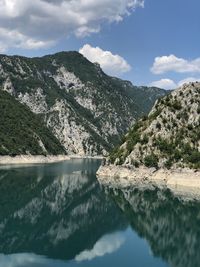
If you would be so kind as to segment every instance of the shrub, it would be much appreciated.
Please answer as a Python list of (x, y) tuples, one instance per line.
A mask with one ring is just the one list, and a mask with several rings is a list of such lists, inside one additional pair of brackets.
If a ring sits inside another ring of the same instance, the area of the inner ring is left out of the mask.
[(147, 156), (144, 158), (144, 163), (146, 167), (153, 167), (158, 168), (158, 159), (156, 155), (152, 154)]
[(200, 163), (200, 152), (199, 152), (195, 150), (195, 151), (192, 152), (191, 155), (188, 156), (187, 159), (189, 162), (195, 164)]
[(161, 130), (161, 125), (158, 121), (156, 124), (156, 128), (159, 130)]
[(160, 151), (164, 153), (169, 154), (173, 153), (174, 149), (174, 145), (166, 140), (161, 138), (159, 138), (155, 141), (156, 145)]
[(140, 165), (138, 161), (134, 160), (132, 160), (131, 163), (135, 168), (139, 168), (139, 164)]
[(127, 139), (128, 139), (127, 142), (126, 148), (127, 148), (128, 153), (130, 153), (133, 149), (135, 145), (139, 142), (140, 142), (140, 138), (139, 133), (135, 132), (135, 133), (130, 134)]
[(182, 108), (182, 106), (180, 102), (176, 100), (172, 103), (172, 107), (176, 110), (181, 110)]
[(140, 142), (142, 143), (140, 144), (147, 144), (149, 140), (148, 136), (145, 134), (143, 138)]
[(161, 109), (159, 109), (157, 110), (149, 116), (149, 120), (152, 121), (156, 119), (160, 114), (161, 113)]
[(188, 126), (188, 130), (190, 130), (190, 132), (193, 128), (193, 127), (190, 123)]
[(164, 166), (168, 169), (170, 169), (171, 168), (173, 163), (172, 160), (173, 159), (169, 159), (165, 162)]
[(116, 147), (110, 154), (109, 159), (111, 164), (115, 164), (114, 163), (117, 158), (119, 158), (120, 163), (122, 163), (123, 156), (124, 152), (124, 150), (118, 147)]

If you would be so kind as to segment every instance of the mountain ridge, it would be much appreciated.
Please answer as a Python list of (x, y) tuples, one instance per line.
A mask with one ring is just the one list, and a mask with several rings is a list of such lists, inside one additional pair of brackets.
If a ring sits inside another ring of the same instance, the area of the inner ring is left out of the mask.
[(81, 156), (90, 155), (106, 155), (120, 141), (121, 137), (135, 121), (135, 120), (148, 112), (153, 105), (156, 99), (165, 95), (166, 91), (158, 88), (136, 87), (129, 82), (125, 81), (106, 75), (97, 64), (93, 64), (77, 52), (60, 52), (53, 55), (49, 55), (41, 57), (29, 58), (25, 57), (0, 55), (0, 88), (13, 96), (16, 100), (25, 105), (34, 113), (39, 115), (45, 124), (69, 154), (76, 154)]

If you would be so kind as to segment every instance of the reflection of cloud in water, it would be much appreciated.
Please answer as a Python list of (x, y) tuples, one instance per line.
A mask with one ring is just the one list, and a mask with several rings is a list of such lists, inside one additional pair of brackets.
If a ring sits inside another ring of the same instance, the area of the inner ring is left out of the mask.
[[(26, 266), (33, 267), (44, 267), (65, 266), (66, 263), (61, 261), (56, 261), (48, 259), (45, 257), (29, 253), (23, 253), (21, 254), (16, 254), (8, 255), (0, 254), (0, 266), (5, 267), (28, 267)], [(75, 257), (75, 260), (78, 262), (86, 260), (91, 260), (97, 257), (99, 257), (103, 256), (107, 254), (110, 254), (116, 251), (122, 246), (125, 241), (125, 239), (121, 234), (117, 233), (115, 234), (107, 235), (98, 240), (94, 246), (91, 250), (85, 250)]]
[(75, 258), (76, 261), (91, 260), (97, 257), (100, 257), (105, 255), (106, 254), (110, 254), (116, 251), (122, 246), (125, 241), (125, 238), (121, 235), (118, 233), (116, 234), (107, 235), (98, 240), (94, 246), (91, 250), (86, 250), (82, 252), (78, 255)]
[[(33, 267), (51, 267), (60, 266), (58, 267), (66, 266), (66, 262), (54, 260), (49, 259), (43, 256), (36, 255), (32, 253), (22, 253), (20, 254), (14, 254), (8, 255), (0, 254), (0, 266), (5, 267), (28, 267), (26, 266)], [(75, 260), (78, 262), (86, 260), (91, 260), (97, 257), (101, 257), (107, 254), (110, 254), (116, 251), (122, 246), (125, 241), (125, 239), (121, 234), (117, 233), (115, 234), (107, 235), (98, 240), (94, 246), (91, 250), (85, 250), (75, 257)]]
[(20, 267), (35, 266), (35, 264), (39, 264), (41, 266), (46, 263), (47, 259), (46, 261), (45, 257), (39, 256), (33, 254), (23, 253), (25, 254), (20, 254), (6, 255), (0, 254), (0, 266), (7, 267)]

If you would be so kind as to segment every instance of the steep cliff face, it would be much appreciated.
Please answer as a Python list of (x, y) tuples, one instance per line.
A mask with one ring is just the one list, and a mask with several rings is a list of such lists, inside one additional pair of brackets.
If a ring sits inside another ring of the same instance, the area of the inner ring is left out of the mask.
[(33, 113), (39, 114), (47, 126), (65, 148), (69, 154), (89, 155), (106, 154), (112, 147), (118, 143), (121, 137), (134, 122), (136, 118), (149, 111), (157, 98), (166, 94), (166, 91), (156, 88), (135, 87), (130, 83), (116, 78), (110, 77), (103, 73), (99, 66), (90, 62), (77, 52), (63, 52), (40, 58), (28, 58), (15, 56), (11, 57), (3, 55), (0, 56), (0, 88), (8, 92), (19, 101), (29, 107)]
[(131, 165), (138, 167), (141, 165), (145, 165), (148, 167), (164, 167), (168, 168), (175, 167), (181, 167), (200, 168), (200, 83), (194, 83), (186, 84), (162, 99), (158, 100), (149, 115), (138, 121), (126, 136), (123, 144), (110, 155), (110, 162), (121, 165)]

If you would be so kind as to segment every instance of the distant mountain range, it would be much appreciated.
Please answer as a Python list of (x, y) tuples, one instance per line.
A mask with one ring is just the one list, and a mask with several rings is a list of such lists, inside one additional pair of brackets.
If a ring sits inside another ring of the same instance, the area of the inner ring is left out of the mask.
[[(28, 58), (17, 56), (12, 56), (0, 55), (0, 86), (1, 92), (0, 97), (1, 103), (1, 120), (6, 123), (1, 124), (0, 137), (0, 154), (62, 154), (64, 153), (82, 155), (106, 155), (113, 147), (119, 143), (122, 137), (136, 120), (149, 112), (157, 99), (168, 94), (165, 90), (153, 87), (139, 87), (133, 86), (130, 82), (121, 80), (107, 75), (102, 71), (98, 64), (93, 64), (77, 52), (63, 52), (53, 55), (46, 56), (39, 58)], [(12, 104), (3, 105), (7, 101)], [(10, 95), (4, 93), (1, 91), (7, 91)], [(5, 135), (9, 128), (9, 134)]]

